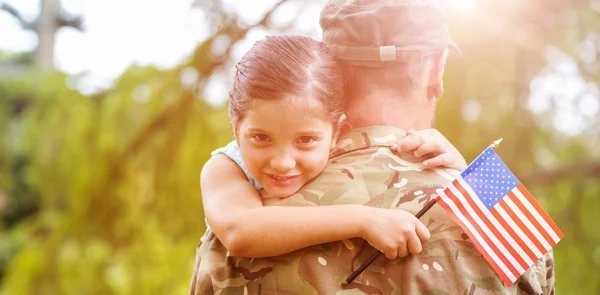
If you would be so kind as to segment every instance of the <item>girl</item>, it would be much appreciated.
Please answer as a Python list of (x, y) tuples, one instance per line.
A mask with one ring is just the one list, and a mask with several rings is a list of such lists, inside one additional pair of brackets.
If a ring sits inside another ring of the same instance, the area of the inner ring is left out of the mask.
[[(205, 215), (211, 229), (233, 256), (250, 257), (276, 256), (316, 244), (358, 237), (363, 238), (376, 248), (383, 251), (387, 258), (394, 259), (403, 248), (413, 255), (421, 252), (421, 243), (429, 238), (429, 230), (411, 214), (403, 210), (382, 209), (359, 205), (343, 205), (304, 207), (287, 207), (281, 206), (263, 207), (259, 190), (264, 189), (269, 198), (287, 198), (320, 174), (327, 164), (330, 150), (335, 147), (337, 136), (345, 119), (342, 75), (334, 57), (324, 44), (309, 38), (297, 36), (272, 36), (256, 43), (238, 64), (234, 84), (229, 99), (229, 114), (236, 140), (225, 147), (217, 150), (202, 169), (201, 186)], [(428, 167), (444, 165), (462, 170), (466, 165), (463, 158), (443, 136), (427, 140), (422, 136), (412, 136), (403, 144), (398, 144), (394, 149), (402, 148), (402, 152), (415, 150), (417, 154), (432, 154), (437, 156), (429, 160)]]

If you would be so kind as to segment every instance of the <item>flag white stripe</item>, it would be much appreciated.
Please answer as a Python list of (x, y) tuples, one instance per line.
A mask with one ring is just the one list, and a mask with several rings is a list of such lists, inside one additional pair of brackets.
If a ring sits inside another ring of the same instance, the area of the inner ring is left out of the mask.
[(460, 175), (457, 180), (460, 184), (472, 197), (473, 202), (477, 205), (480, 210), (485, 216), (500, 233), (505, 240), (509, 242), (512, 247), (521, 257), (525, 261), (527, 265), (532, 265), (534, 262), (525, 252), (521, 247), (505, 229), (505, 228), (489, 211), (489, 210), (483, 203), (476, 195), (472, 189), (464, 180)]
[(517, 187), (516, 186), (514, 190), (513, 188), (513, 192), (515, 195), (525, 207), (531, 214), (540, 224), (544, 229), (552, 238), (554, 242), (554, 243), (558, 243), (560, 239), (548, 224), (546, 221), (533, 206)]
[(513, 220), (499, 204), (497, 204), (492, 208), (494, 209), (498, 212), (517, 234), (525, 243), (535, 255), (535, 256), (539, 258), (543, 255), (529, 238)]
[[(482, 220), (479, 216), (474, 210), (465, 198), (455, 187), (453, 183), (448, 186), (448, 187), (452, 193), (456, 196), (458, 200), (463, 206), (472, 219), (473, 219), (492, 242), (504, 256), (520, 274), (524, 273), (525, 271), (521, 266), (498, 239), (494, 234)], [(473, 198), (479, 198), (475, 196), (473, 196), (467, 196)]]
[(506, 266), (496, 255), (482, 238), (479, 234), (468, 221), (450, 198), (442, 191), (439, 195), (441, 196), (442, 201), (448, 205), (451, 209), (455, 215), (469, 230), (475, 237), (475, 238), (499, 267), (513, 283), (516, 279), (512, 273), (512, 272), (508, 270)]
[(510, 196), (506, 198), (504, 198), (504, 199), (506, 203), (512, 210), (517, 216), (525, 225), (529, 230), (535, 237), (543, 246), (546, 250), (550, 250), (552, 248), (541, 234), (534, 226), (525, 215), (510, 198)]

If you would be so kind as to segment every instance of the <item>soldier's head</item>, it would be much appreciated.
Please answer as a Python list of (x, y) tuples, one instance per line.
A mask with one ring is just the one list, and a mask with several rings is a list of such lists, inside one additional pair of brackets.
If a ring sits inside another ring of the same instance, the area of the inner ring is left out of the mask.
[(442, 79), (448, 49), (459, 51), (449, 34), (444, 9), (437, 0), (329, 0), (321, 12), (320, 22), (323, 32), (323, 40), (347, 67), (345, 74), (348, 80), (346, 91), (349, 95), (368, 92), (372, 89), (382, 87), (395, 90), (408, 96), (413, 90), (426, 88), (431, 95), (438, 98), (443, 94)]
[(323, 170), (327, 162), (330, 148), (335, 144), (340, 125), (344, 119), (345, 100), (341, 71), (334, 56), (324, 44), (310, 38), (298, 36), (270, 36), (254, 45), (241, 59), (237, 66), (235, 78), (229, 98), (229, 113), (232, 126), (245, 164), (251, 176), (259, 182), (271, 196), (280, 197), (289, 196), (315, 177)]

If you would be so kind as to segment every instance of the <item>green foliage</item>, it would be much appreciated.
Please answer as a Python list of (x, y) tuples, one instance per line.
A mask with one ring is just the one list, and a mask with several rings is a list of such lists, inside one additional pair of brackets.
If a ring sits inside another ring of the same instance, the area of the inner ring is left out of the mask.
[[(532, 76), (542, 71), (546, 63), (544, 58), (548, 46), (555, 46), (568, 53), (581, 67), (580, 74), (597, 84), (600, 78), (589, 73), (590, 66), (581, 61), (579, 50), (582, 40), (586, 35), (582, 31), (598, 31), (600, 24), (597, 11), (589, 10), (589, 3), (575, 3), (558, 0), (551, 3), (539, 1), (529, 2), (517, 10), (511, 9), (512, 1), (489, 3), (488, 11), (483, 11), (481, 15), (493, 15), (501, 20), (509, 10), (512, 15), (509, 23), (501, 30), (491, 33), (489, 24), (495, 21), (482, 19), (481, 26), (473, 27), (470, 19), (457, 19), (454, 25), (470, 34), (459, 35), (465, 39), (456, 41), (462, 45), (463, 56), (456, 58), (450, 57), (444, 81), (445, 90), (444, 97), (439, 101), (436, 125), (463, 153), (468, 162), (473, 159), (486, 147), (498, 138), (504, 138), (497, 152), (546, 210), (566, 236), (554, 249), (557, 292), (566, 292), (570, 294), (597, 294), (600, 290), (598, 281), (600, 261), (600, 230), (596, 225), (596, 218), (600, 212), (600, 154), (590, 141), (595, 139), (588, 134), (598, 134), (598, 120), (593, 127), (577, 136), (569, 136), (556, 131), (547, 121), (556, 114), (557, 107), (542, 115), (535, 115), (525, 108)], [(536, 46), (526, 46), (530, 40), (518, 38), (519, 30), (532, 24), (539, 25), (538, 35), (526, 37), (543, 41)], [(469, 120), (464, 116), (465, 106), (471, 104), (480, 108), (480, 115)], [(549, 21), (538, 21), (545, 18)]]
[(7, 144), (27, 159), (26, 167), (20, 172), (26, 187), (34, 188), (39, 195), (39, 213), (14, 228), (14, 242), (5, 249), (13, 255), (14, 247), (24, 247), (9, 267), (4, 279), (5, 292), (9, 294), (125, 294), (129, 293), (162, 294), (187, 287), (196, 243), (204, 228), (198, 180), (200, 170), (214, 146), (225, 143), (214, 134), (212, 124), (208, 119), (226, 121), (225, 116), (208, 116), (214, 111), (178, 82), (178, 71), (162, 72), (155, 69), (134, 67), (125, 72), (113, 89), (95, 97), (85, 97), (65, 86), (66, 77), (62, 73), (39, 77), (27, 75), (12, 82), (16, 94), (3, 96), (10, 98), (23, 97), (28, 105), (24, 113), (14, 116), (14, 124), (18, 125), (20, 139)]

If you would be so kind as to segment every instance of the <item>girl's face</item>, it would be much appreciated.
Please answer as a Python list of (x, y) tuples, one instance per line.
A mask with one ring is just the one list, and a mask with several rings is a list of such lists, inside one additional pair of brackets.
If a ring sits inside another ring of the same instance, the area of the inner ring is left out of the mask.
[(321, 173), (327, 164), (330, 149), (334, 147), (336, 138), (334, 124), (327, 120), (327, 112), (321, 103), (315, 98), (302, 98), (288, 97), (283, 99), (269, 100), (255, 99), (252, 105), (238, 125), (236, 138), (245, 164), (251, 176), (264, 187), (270, 197), (285, 198), (297, 192), (301, 187)]

